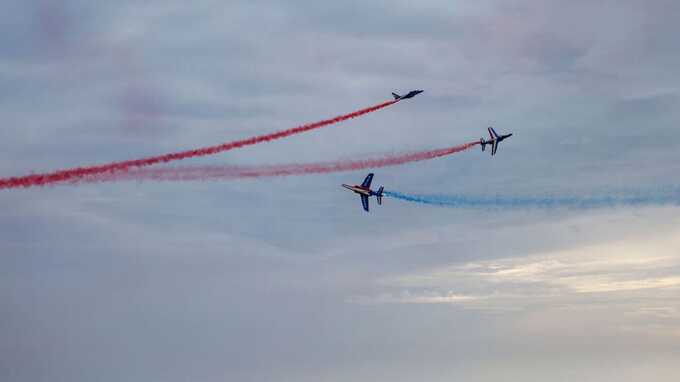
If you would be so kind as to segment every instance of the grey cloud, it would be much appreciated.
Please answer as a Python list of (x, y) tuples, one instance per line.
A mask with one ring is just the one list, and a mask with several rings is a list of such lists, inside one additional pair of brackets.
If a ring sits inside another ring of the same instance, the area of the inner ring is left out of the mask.
[[(677, 227), (675, 208), (580, 211), (475, 211), (421, 207), (388, 200), (369, 214), (362, 213), (355, 196), (340, 191), (339, 183), (359, 182), (364, 173), (351, 172), (321, 176), (206, 183), (132, 183), (61, 186), (0, 192), (0, 327), (0, 373), (4, 380), (319, 380), (582, 379), (613, 380), (623, 372), (633, 380), (675, 380), (677, 354), (671, 341), (649, 333), (672, 333), (678, 289), (656, 288), (625, 293), (621, 298), (581, 293), (540, 280), (535, 284), (473, 282), (466, 291), (423, 285), (405, 288), (380, 282), (470, 263), (492, 264), (505, 257), (525, 266), (541, 254), (570, 250), (579, 255), (600, 244), (605, 252), (618, 237), (645, 244)], [(370, 116), (307, 135), (185, 163), (190, 164), (247, 164), (306, 162), (445, 146), (478, 139), (488, 125), (516, 133), (493, 159), (475, 149), (452, 157), (378, 171), (375, 182), (398, 190), (483, 195), (598, 194), (620, 189), (644, 190), (672, 186), (678, 170), (677, 129), (677, 6), (672, 2), (481, 2), (467, 5), (448, 2), (259, 2), (8, 2), (0, 19), (0, 84), (0, 172), (5, 176), (139, 157), (224, 142), (332, 116), (389, 98), (389, 92), (425, 88), (425, 94)], [(659, 266), (646, 275), (602, 267), (593, 272), (611, 285), (672, 277), (678, 269)], [(502, 293), (526, 294), (535, 285), (559, 300), (523, 298), (523, 311), (509, 310)], [(434, 303), (464, 297), (486, 309)], [(588, 263), (574, 255), (564, 272), (574, 275)], [(355, 297), (379, 297), (391, 304), (347, 304)], [(397, 304), (401, 296), (423, 304)], [(475, 273), (462, 271), (455, 283)], [(652, 249), (638, 257), (653, 259)]]

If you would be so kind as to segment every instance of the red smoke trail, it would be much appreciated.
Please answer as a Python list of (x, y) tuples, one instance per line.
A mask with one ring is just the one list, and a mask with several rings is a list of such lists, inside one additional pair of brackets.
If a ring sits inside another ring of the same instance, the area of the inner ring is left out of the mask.
[(447, 148), (413, 153), (399, 154), (373, 159), (349, 161), (342, 161), (302, 164), (277, 165), (244, 167), (234, 166), (211, 166), (143, 169), (117, 174), (105, 174), (79, 179), (73, 182), (92, 182), (130, 180), (183, 181), (201, 181), (213, 179), (252, 178), (296, 175), (319, 174), (379, 168), (427, 160), (454, 154), (469, 149), (480, 142), (472, 142), (466, 144)]
[(68, 169), (49, 173), (36, 174), (20, 177), (0, 178), (0, 189), (40, 186), (60, 182), (76, 180), (83, 177), (101, 174), (111, 174), (161, 163), (165, 163), (195, 157), (205, 156), (287, 137), (334, 124), (379, 110), (397, 102), (395, 99), (383, 103), (333, 118), (296, 127), (281, 131), (208, 147), (140, 159), (117, 162), (101, 165)]

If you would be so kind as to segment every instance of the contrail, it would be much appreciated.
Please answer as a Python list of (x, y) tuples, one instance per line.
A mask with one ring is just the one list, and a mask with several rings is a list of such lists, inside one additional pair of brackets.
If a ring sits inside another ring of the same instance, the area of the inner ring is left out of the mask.
[(397, 100), (392, 100), (383, 103), (329, 119), (324, 120), (268, 134), (197, 149), (127, 161), (115, 162), (107, 164), (61, 170), (49, 173), (35, 174), (20, 177), (0, 178), (0, 189), (40, 186), (60, 182), (76, 180), (83, 177), (101, 174), (110, 174), (120, 173), (135, 168), (140, 168), (157, 164), (210, 155), (231, 150), (287, 137), (334, 124), (379, 110), (394, 104)]
[(604, 196), (590, 196), (580, 197), (576, 196), (558, 197), (511, 197), (507, 196), (485, 197), (480, 197), (457, 195), (427, 195), (409, 194), (392, 191), (384, 191), (385, 196), (412, 202), (436, 206), (460, 208), (575, 208), (583, 209), (602, 208), (620, 206), (632, 206), (680, 204), (680, 190), (669, 190), (661, 192), (614, 193)]
[(166, 168), (152, 168), (135, 170), (127, 172), (101, 174), (77, 179), (72, 183), (89, 182), (102, 182), (132, 180), (177, 181), (199, 181), (244, 178), (274, 177), (298, 175), (320, 174), (378, 168), (392, 166), (438, 158), (466, 150), (478, 144), (478, 141), (465, 144), (441, 149), (417, 152), (390, 155), (372, 159), (298, 164), (258, 166), (209, 166)]

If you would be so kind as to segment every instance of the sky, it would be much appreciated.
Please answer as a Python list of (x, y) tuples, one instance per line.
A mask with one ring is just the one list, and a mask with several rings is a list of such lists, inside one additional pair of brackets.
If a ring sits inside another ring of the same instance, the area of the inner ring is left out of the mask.
[[(132, 181), (0, 190), (0, 378), (4, 381), (345, 381), (494, 381), (499, 380), (678, 381), (680, 350), (680, 206), (676, 203), (600, 206), (440, 207), (387, 198), (366, 215), (357, 197), (339, 187), (341, 183), (360, 183), (367, 171), (320, 175), (183, 182)], [(165, 1), (4, 0), (0, 22), (0, 178), (180, 151), (267, 133), (334, 116), (391, 99), (390, 92), (426, 89), (419, 97), (333, 127), (209, 157), (187, 160), (182, 165), (263, 165), (331, 161), (453, 146), (479, 139), (491, 124), (499, 133), (514, 132), (493, 157), (477, 148), (434, 160), (375, 170), (374, 185), (398, 192), (485, 198), (598, 198), (620, 193), (647, 194), (678, 188), (680, 100), (680, 3), (673, 1), (378, 1)]]

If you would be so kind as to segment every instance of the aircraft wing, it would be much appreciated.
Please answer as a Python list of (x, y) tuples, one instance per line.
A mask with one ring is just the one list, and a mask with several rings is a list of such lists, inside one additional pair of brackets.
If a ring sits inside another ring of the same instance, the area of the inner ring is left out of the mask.
[(364, 195), (360, 195), (363, 207), (364, 210), (368, 212), (369, 210), (369, 201), (368, 196)]
[(371, 183), (374, 175), (373, 173), (369, 173), (366, 177), (361, 186), (366, 188), (370, 188)]
[(495, 138), (499, 138), (499, 136), (496, 132), (492, 127), (488, 127), (489, 133), (493, 140), (494, 136)]
[(492, 150), (491, 155), (495, 155), (496, 152), (498, 147), (498, 140), (494, 140), (492, 143)]

